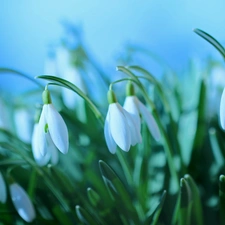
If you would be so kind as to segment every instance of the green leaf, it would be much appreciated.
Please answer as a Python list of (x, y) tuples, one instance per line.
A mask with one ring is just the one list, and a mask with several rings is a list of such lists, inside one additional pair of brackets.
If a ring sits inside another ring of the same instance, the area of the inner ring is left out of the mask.
[(19, 71), (13, 69), (7, 68), (2, 67), (1, 69), (0, 67), (0, 73), (9, 73), (17, 75), (25, 78), (31, 81), (36, 84), (41, 88), (44, 88), (42, 84), (41, 84), (36, 80), (28, 75), (25, 74)]
[(148, 217), (148, 223), (146, 223), (146, 224), (157, 225), (158, 219), (159, 217), (164, 204), (166, 196), (166, 192), (167, 194), (166, 190), (164, 190), (159, 201), (159, 203), (154, 211), (151, 215), (149, 219)]
[[(130, 219), (137, 225), (139, 221), (136, 209), (134, 208), (134, 204), (132, 201), (130, 196), (127, 191), (125, 187), (115, 172), (108, 164), (101, 160), (100, 159), (99, 164), (100, 170), (104, 181), (107, 188), (110, 194), (110, 195), (115, 202), (119, 212), (124, 214), (125, 218)], [(124, 207), (119, 207), (122, 206)]]
[(192, 209), (191, 214), (191, 224), (194, 224), (203, 225), (203, 214), (201, 200), (199, 191), (197, 186), (192, 177), (188, 174), (187, 173), (184, 177), (188, 184), (191, 190), (191, 193), (193, 201)]
[(78, 219), (79, 217), (80, 222), (81, 222), (86, 225), (99, 225), (99, 223), (93, 219), (93, 217), (85, 210), (81, 207), (77, 205), (76, 208), (76, 212)]
[(220, 53), (223, 57), (225, 60), (225, 50), (223, 46), (213, 37), (204, 31), (203, 31), (199, 29), (194, 29), (194, 32), (200, 36), (214, 46)]
[(63, 225), (73, 225), (75, 221), (71, 215), (69, 215), (68, 211), (67, 214), (64, 210), (63, 211), (59, 205), (55, 205), (52, 210), (54, 214), (54, 215), (57, 219), (58, 222)]
[(200, 84), (200, 89), (199, 93), (197, 111), (197, 122), (195, 136), (194, 138), (190, 161), (189, 170), (194, 171), (192, 172), (196, 174), (198, 171), (198, 169), (197, 169), (199, 161), (202, 156), (201, 155), (202, 148), (205, 142), (206, 133), (207, 129), (206, 124), (206, 108), (207, 90), (206, 81), (203, 77)]
[(100, 197), (97, 192), (92, 189), (93, 188), (88, 188), (87, 191), (88, 196), (89, 200), (92, 205), (92, 206), (96, 207), (98, 204), (100, 200)]
[(179, 222), (180, 220), (180, 225), (190, 225), (191, 219), (190, 221), (191, 215), (192, 197), (192, 193), (189, 185), (185, 178), (181, 178), (180, 183), (180, 215)]
[(221, 168), (223, 166), (224, 162), (223, 155), (217, 138), (217, 132), (215, 128), (210, 128), (209, 132), (210, 142), (215, 159), (216, 163), (218, 166), (218, 168)]

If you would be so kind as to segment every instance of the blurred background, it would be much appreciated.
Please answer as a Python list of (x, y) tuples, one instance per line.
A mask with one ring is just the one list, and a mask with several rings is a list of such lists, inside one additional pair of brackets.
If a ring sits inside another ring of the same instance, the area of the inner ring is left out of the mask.
[[(224, 30), (225, 18), (225, 2), (222, 0), (209, 1), (201, 0), (151, 0), (147, 1), (121, 0), (108, 1), (98, 0), (94, 1), (88, 0), (43, 1), (45, 0), (33, 1), (23, 0), (17, 1), (9, 0), (0, 2), (0, 67), (6, 67), (15, 69), (23, 72), (33, 77), (44, 73), (44, 64), (49, 51), (49, 47), (58, 43), (63, 36), (65, 31), (62, 25), (69, 22), (79, 27), (84, 41), (87, 47), (96, 61), (110, 74), (116, 73), (115, 68), (118, 64), (117, 60), (123, 52), (127, 44), (134, 44), (149, 50), (167, 63), (167, 65), (178, 72), (184, 70), (191, 58), (196, 60), (201, 63), (210, 55), (212, 55), (222, 61), (222, 59), (213, 47), (203, 40), (193, 32), (193, 28), (199, 28), (209, 33), (219, 40), (222, 44), (225, 43), (225, 34)], [(1, 89), (7, 89), (13, 86), (13, 90), (21, 90), (30, 83), (17, 77), (3, 75), (0, 79), (0, 85)], [(143, 67), (147, 66), (151, 68), (151, 72), (157, 76), (159, 71), (155, 65), (149, 61), (145, 61), (145, 65), (139, 65)]]

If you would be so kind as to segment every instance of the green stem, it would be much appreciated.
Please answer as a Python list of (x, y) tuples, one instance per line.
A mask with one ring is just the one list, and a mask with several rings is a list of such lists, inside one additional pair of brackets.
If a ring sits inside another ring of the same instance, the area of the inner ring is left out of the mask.
[(126, 178), (129, 185), (129, 186), (133, 186), (133, 182), (132, 175), (130, 171), (130, 169), (127, 164), (122, 152), (121, 151), (117, 151), (116, 154), (120, 163), (122, 167)]
[(31, 81), (37, 85), (41, 88), (43, 88), (43, 85), (39, 83), (39, 82), (27, 75), (19, 71), (13, 69), (7, 68), (2, 67), (1, 69), (0, 67), (0, 73), (9, 73), (17, 75), (25, 78)]

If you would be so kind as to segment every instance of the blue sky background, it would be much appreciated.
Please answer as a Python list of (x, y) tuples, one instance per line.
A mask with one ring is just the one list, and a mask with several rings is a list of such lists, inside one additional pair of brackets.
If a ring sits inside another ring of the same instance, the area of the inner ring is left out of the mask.
[[(210, 1), (204, 0), (150, 0), (146, 1), (122, 0), (107, 1), (101, 0), (66, 0), (62, 1), (52, 0), (47, 1), (41, 0), (36, 1), (26, 0), (9, 0), (0, 2), (0, 67), (8, 67), (22, 71), (33, 76), (43, 74), (44, 61), (46, 57), (49, 44), (56, 42), (59, 40), (63, 33), (61, 22), (64, 20), (70, 21), (75, 24), (79, 24), (82, 28), (85, 41), (97, 60), (103, 66), (114, 69), (116, 65), (115, 59), (117, 54), (126, 42), (136, 43), (147, 48), (162, 57), (173, 68), (179, 71), (183, 69), (187, 64), (189, 58), (193, 57), (204, 60), (209, 55), (213, 54), (220, 59), (218, 53), (207, 43), (193, 32), (193, 28), (199, 28), (206, 31), (225, 44), (225, 0), (219, 0)], [(20, 80), (12, 76), (8, 77), (1, 76), (0, 81), (1, 87), (11, 86), (15, 79)], [(28, 84), (24, 81), (24, 85)]]

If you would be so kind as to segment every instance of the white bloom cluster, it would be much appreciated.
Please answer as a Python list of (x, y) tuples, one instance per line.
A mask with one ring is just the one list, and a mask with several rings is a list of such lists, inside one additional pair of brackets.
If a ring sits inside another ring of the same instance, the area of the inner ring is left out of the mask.
[(160, 138), (160, 132), (157, 124), (154, 118), (151, 114), (147, 109), (144, 104), (140, 102), (136, 96), (132, 95), (126, 97), (123, 107), (118, 103), (114, 94), (112, 90), (109, 90), (108, 94), (109, 106), (105, 122), (104, 131), (107, 146), (110, 152), (114, 154), (116, 151), (117, 144), (121, 149), (125, 151), (129, 151), (130, 147), (136, 145), (137, 143), (141, 143), (142, 139), (141, 134), (141, 123), (140, 114), (142, 115), (146, 122), (149, 130), (157, 142)]

